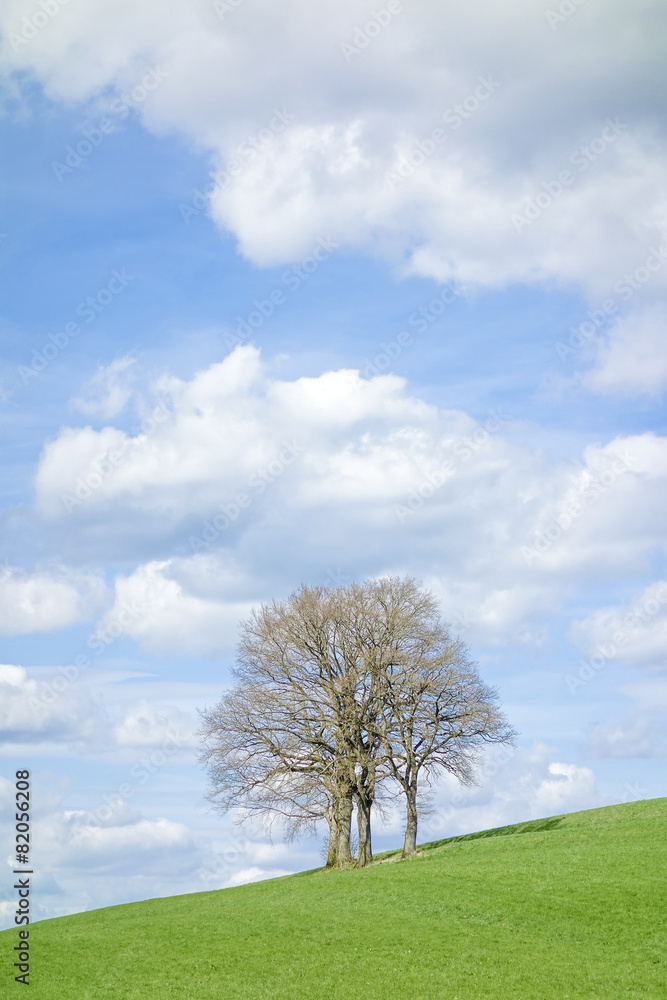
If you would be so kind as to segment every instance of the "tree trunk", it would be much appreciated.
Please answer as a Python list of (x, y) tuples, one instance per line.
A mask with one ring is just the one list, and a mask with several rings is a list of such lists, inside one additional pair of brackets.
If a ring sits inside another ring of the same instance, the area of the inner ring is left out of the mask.
[(351, 849), (351, 822), (353, 803), (353, 794), (351, 790), (336, 796), (332, 808), (332, 814), (329, 823), (330, 828), (327, 861), (327, 867), (341, 866), (342, 867), (350, 864), (352, 860)]
[(407, 820), (402, 857), (407, 857), (416, 853), (417, 823), (418, 825), (417, 804), (417, 785), (416, 780), (405, 788), (407, 808)]
[(363, 767), (357, 777), (355, 792), (357, 812), (358, 838), (359, 842), (357, 862), (357, 867), (364, 867), (372, 861), (371, 829), (371, 813), (375, 791), (375, 769), (372, 765)]
[(328, 819), (329, 827), (329, 834), (327, 854), (326, 867), (332, 867), (336, 865), (337, 851), (337, 827), (332, 817)]
[(372, 802), (368, 800), (366, 796), (362, 795), (358, 795), (356, 800), (357, 812), (358, 838), (359, 842), (357, 863), (357, 867), (364, 867), (372, 861), (371, 828), (371, 814)]

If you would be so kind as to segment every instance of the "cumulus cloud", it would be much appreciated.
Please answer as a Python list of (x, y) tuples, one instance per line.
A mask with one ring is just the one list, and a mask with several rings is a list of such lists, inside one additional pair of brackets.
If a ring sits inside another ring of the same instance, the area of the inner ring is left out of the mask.
[(64, 673), (58, 674), (49, 681), (30, 678), (26, 669), (19, 665), (0, 665), (0, 730), (3, 742), (29, 744), (50, 743), (56, 744), (77, 741), (90, 741), (102, 735), (100, 730), (105, 727), (104, 717), (92, 699), (88, 690), (70, 682)]
[(171, 706), (158, 706), (143, 699), (127, 709), (122, 719), (114, 726), (113, 735), (118, 746), (143, 747), (168, 747), (172, 749), (194, 745), (194, 736), (192, 730), (193, 719), (189, 714)]
[[(389, 430), (397, 425), (396, 434), (410, 434), (407, 422), (427, 423), (437, 415), (435, 409), (406, 395), (404, 379), (385, 375), (365, 382), (353, 371), (328, 372), (318, 377), (282, 382), (267, 377), (256, 348), (238, 347), (224, 360), (195, 375), (190, 382), (165, 377), (156, 388), (168, 398), (170, 409), (150, 432), (131, 437), (109, 426), (101, 430), (66, 428), (44, 449), (36, 479), (36, 501), (39, 512), (50, 518), (64, 518), (68, 513), (85, 514), (94, 508), (129, 505), (138, 513), (163, 514), (174, 521), (193, 513), (210, 513), (215, 505), (233, 504), (239, 491), (260, 498), (277, 479), (279, 492), (284, 482), (282, 475), (297, 467), (308, 444), (334, 445), (336, 433), (382, 420)], [(386, 476), (363, 487), (363, 494), (397, 495), (418, 475), (419, 463), (402, 458), (397, 468), (391, 438), (366, 435), (353, 452), (343, 446), (331, 460), (315, 455), (311, 462), (311, 474), (324, 473), (321, 495), (328, 499), (334, 487), (342, 498), (368, 457), (386, 465)], [(473, 421), (461, 414), (452, 414), (450, 434), (474, 428)], [(424, 442), (418, 459), (424, 460)]]
[(132, 395), (132, 389), (129, 381), (132, 367), (137, 360), (126, 355), (105, 366), (100, 366), (94, 376), (84, 385), (84, 395), (73, 399), (70, 404), (80, 412), (88, 416), (98, 416), (103, 419), (113, 418), (123, 411)]
[(175, 874), (196, 870), (198, 853), (193, 840), (192, 832), (186, 824), (163, 818), (148, 820), (131, 813), (117, 812), (111, 822), (104, 822), (94, 817), (92, 811), (70, 810), (57, 813), (48, 819), (35, 824), (39, 831), (41, 849), (50, 859), (50, 866), (57, 872), (77, 864), (91, 875), (103, 873), (129, 873), (132, 869), (159, 873), (172, 868)]
[(585, 808), (596, 799), (595, 776), (591, 768), (565, 763), (553, 762), (548, 765), (549, 776), (542, 779), (535, 791), (531, 810), (532, 818)]
[(0, 776), (0, 810), (4, 810), (9, 807), (10, 809), (14, 802), (15, 790), (14, 785), (9, 780), (2, 776)]
[[(663, 178), (667, 167), (664, 108), (659, 100), (666, 81), (660, 41), (667, 26), (665, 11), (650, 0), (627, 5), (589, 0), (562, 24), (527, 0), (500, 7), (486, 0), (441, 4), (434, 0), (404, 7), (378, 35), (364, 0), (345, 0), (315, 18), (299, 0), (255, 0), (218, 14), (210, 0), (199, 0), (167, 10), (155, 0), (100, 0), (63, 9), (36, 29), (21, 0), (7, 0), (0, 13), (5, 66), (40, 81), (53, 100), (83, 102), (92, 115), (134, 111), (153, 134), (182, 133), (210, 160), (211, 183), (189, 194), (179, 207), (186, 220), (208, 203), (209, 214), (224, 231), (233, 233), (245, 257), (264, 267), (301, 260), (320, 238), (387, 258), (399, 271), (457, 283), (464, 289), (536, 282), (581, 289), (595, 306), (644, 263), (651, 248), (664, 248), (667, 232)], [(648, 316), (632, 302), (630, 314), (599, 342), (597, 362), (580, 380), (589, 391), (629, 395), (661, 393), (667, 377), (660, 339), (664, 310)], [(118, 373), (108, 372), (77, 405), (90, 415), (112, 416), (128, 397)], [(665, 294), (667, 268), (651, 275), (650, 297)], [(623, 47), (623, 66), (613, 55)]]
[[(439, 594), (447, 615), (496, 641), (557, 607), (576, 573), (580, 580), (649, 572), (648, 554), (663, 543), (662, 499), (667, 471), (667, 441), (649, 432), (586, 447), (579, 461), (554, 463), (549, 456), (511, 440), (512, 419), (502, 410), (477, 423), (462, 411), (439, 409), (410, 394), (404, 379), (391, 375), (362, 379), (357, 371), (343, 370), (287, 381), (268, 374), (255, 347), (240, 347), (187, 382), (165, 376), (154, 386), (162, 401), (162, 419), (148, 432), (132, 437), (116, 429), (66, 428), (44, 450), (36, 478), (36, 509), (47, 518), (60, 520), (63, 546), (70, 530), (79, 553), (87, 525), (99, 550), (100, 538), (113, 537), (113, 559), (122, 551), (130, 560), (147, 535), (167, 558), (147, 560), (115, 580), (115, 601), (94, 635), (102, 645), (124, 633), (156, 651), (190, 651), (209, 656), (228, 648), (237, 623), (253, 603), (285, 583), (280, 568), (288, 558), (293, 581), (331, 582), (339, 568), (348, 577), (411, 569)], [(99, 455), (112, 439), (123, 456), (94, 479), (90, 475), (91, 455)], [(69, 516), (63, 512), (62, 496), (76, 499)]]
[[(223, 228), (234, 232), (243, 253), (259, 264), (302, 258), (317, 238), (329, 234), (345, 245), (373, 249), (418, 274), (492, 286), (514, 281), (555, 280), (602, 292), (664, 234), (664, 109), (659, 101), (665, 72), (660, 47), (666, 13), (649, 0), (627, 5), (590, 0), (557, 29), (527, 0), (499, 7), (486, 0), (440, 4), (434, 0), (405, 7), (376, 38), (365, 30), (372, 13), (362, 0), (347, 0), (315, 15), (297, 0), (276, 5), (266, 0), (236, 7), (221, 18), (207, 0), (166, 9), (155, 0), (101, 0), (60, 10), (44, 28), (26, 28), (22, 0), (7, 0), (1, 14), (6, 65), (40, 79), (51, 97), (69, 102), (140, 93), (131, 103), (152, 132), (181, 131), (210, 155), (217, 181), (211, 196), (210, 212)], [(158, 67), (157, 84), (143, 87), (147, 71)], [(621, 66), (614, 56), (621, 45), (625, 55)], [(565, 169), (571, 173), (567, 184), (557, 180)]]
[[(596, 165), (587, 160), (585, 173), (570, 173), (571, 184), (553, 199), (544, 186), (559, 187), (554, 175), (577, 154), (578, 145), (563, 148), (559, 162), (511, 172), (496, 171), (492, 154), (475, 148), (463, 151), (458, 133), (448, 136), (456, 150), (445, 144), (441, 155), (425, 156), (420, 149), (428, 135), (398, 135), (390, 155), (367, 151), (367, 129), (358, 122), (349, 128), (293, 126), (253, 159), (238, 178), (212, 192), (211, 213), (214, 219), (237, 234), (242, 253), (263, 266), (282, 264), (306, 255), (321, 237), (402, 260), (405, 273), (430, 277), (440, 282), (452, 280), (464, 286), (502, 287), (515, 282), (559, 282), (563, 285), (582, 284), (589, 295), (604, 292), (629, 269), (634, 270), (646, 255), (646, 248), (631, 231), (638, 214), (646, 214), (654, 223), (644, 231), (646, 241), (661, 237), (662, 198), (658, 179), (666, 158), (649, 164), (625, 123)], [(616, 206), (628, 193), (627, 174), (633, 174), (633, 214)], [(602, 120), (582, 140), (604, 143), (599, 134), (611, 128)], [(443, 125), (442, 113), (434, 117), (433, 126)], [(664, 287), (664, 276), (657, 276), (657, 285)], [(412, 235), (408, 248), (405, 233)]]
[(107, 592), (101, 576), (79, 573), (73, 570), (64, 570), (57, 574), (37, 571), (30, 572), (17, 568), (5, 567), (0, 575), (0, 634), (8, 636), (55, 630), (85, 621), (100, 611)]
[(627, 604), (613, 605), (598, 609), (584, 619), (575, 621), (572, 627), (572, 634), (576, 643), (588, 652), (599, 651), (607, 657), (614, 657), (624, 664), (656, 671), (665, 669), (667, 657), (667, 580), (658, 580), (651, 584)]
[(667, 352), (665, 348), (667, 329), (667, 311), (664, 306), (654, 305), (622, 318), (612, 327), (600, 342), (594, 366), (581, 377), (581, 384), (586, 388), (602, 394), (618, 394), (633, 397), (641, 395), (659, 396), (667, 385)]
[[(192, 803), (179, 802), (177, 819), (161, 814), (148, 818), (133, 803), (101, 791), (96, 802), (94, 798), (87, 809), (65, 807), (61, 795), (45, 806), (46, 798), (40, 794), (40, 807), (33, 816), (34, 854), (38, 892), (35, 902), (35, 914), (47, 917), (136, 900), (230, 886), (286, 874), (303, 866), (304, 855), (312, 868), (319, 858), (279, 843), (239, 837), (228, 829), (230, 821), (223, 821), (219, 829), (201, 829), (201, 810), (192, 811)], [(12, 818), (13, 786), (7, 781), (7, 803), (3, 802), (3, 835), (8, 841)], [(0, 926), (12, 925), (14, 904), (12, 911), (0, 906)], [(44, 776), (33, 772), (33, 787), (42, 793)]]
[(289, 856), (289, 847), (285, 844), (278, 844), (259, 842), (249, 840), (244, 843), (244, 848), (246, 856), (255, 863), (260, 865), (287, 859)]
[(228, 881), (228, 886), (235, 886), (282, 876), (292, 874), (291, 870), (279, 869), (264, 869), (254, 866), (249, 868), (241, 870), (230, 877)]
[(650, 433), (617, 438), (605, 445), (592, 445), (585, 448), (582, 463), (574, 463), (569, 470), (564, 466), (551, 476), (542, 488), (530, 543), (523, 551), (526, 560), (535, 566), (538, 562), (552, 572), (571, 571), (577, 568), (588, 574), (596, 564), (599, 571), (610, 570), (614, 573), (620, 565), (639, 574), (648, 570), (646, 555), (652, 545), (662, 546), (663, 530), (659, 499), (667, 472), (667, 451), (665, 439)]
[(667, 734), (664, 724), (655, 713), (638, 711), (624, 717), (611, 724), (597, 724), (590, 729), (585, 747), (586, 751), (596, 757), (627, 758), (653, 758), (667, 756)]
[[(188, 683), (169, 685), (149, 678), (141, 688), (142, 697), (137, 697), (136, 677), (79, 670), (71, 665), (59, 668), (32, 668), (6, 664), (0, 666), (0, 742), (5, 753), (12, 752), (46, 754), (50, 756), (84, 756), (112, 755), (119, 762), (126, 760), (141, 765), (146, 751), (155, 750), (162, 766), (168, 758), (173, 764), (181, 750), (188, 756), (194, 743), (197, 721), (194, 704), (211, 693), (209, 688), (203, 691), (197, 686), (190, 692)], [(193, 703), (190, 711), (183, 707), (185, 703)]]
[[(195, 559), (185, 567), (185, 573), (179, 572), (183, 566), (177, 561), (152, 562), (141, 566), (129, 576), (116, 578), (116, 598), (114, 604), (93, 634), (93, 642), (107, 641), (111, 635), (129, 635), (148, 649), (156, 653), (185, 652), (195, 655), (211, 656), (230, 652), (236, 642), (238, 621), (251, 610), (250, 602), (240, 602), (220, 595), (217, 584), (215, 594), (205, 595), (194, 593), (186, 584), (198, 567), (210, 569), (210, 561)], [(130, 728), (136, 732), (138, 719)], [(123, 733), (129, 732), (129, 728), (122, 728)]]

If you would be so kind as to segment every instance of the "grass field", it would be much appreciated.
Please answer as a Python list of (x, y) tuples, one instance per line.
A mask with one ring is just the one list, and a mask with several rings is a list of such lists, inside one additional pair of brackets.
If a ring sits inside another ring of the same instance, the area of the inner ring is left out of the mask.
[[(659, 1000), (667, 996), (665, 977), (665, 872), (667, 868), (667, 798), (588, 811), (425, 845), (420, 856), (404, 861), (389, 859), (364, 870), (310, 872), (224, 890), (140, 902), (39, 922), (31, 927), (31, 994), (35, 1000), (106, 998), (215, 998), (219, 1000), (552, 1000), (640, 998)], [(0, 935), (3, 956), (8, 954), (17, 935), (13, 929)], [(18, 995), (22, 987), (6, 978), (6, 995)]]

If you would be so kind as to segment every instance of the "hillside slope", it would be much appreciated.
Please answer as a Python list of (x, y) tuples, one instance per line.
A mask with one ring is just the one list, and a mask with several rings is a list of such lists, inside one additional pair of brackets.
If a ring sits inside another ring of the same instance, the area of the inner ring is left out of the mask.
[[(221, 1000), (503, 1000), (658, 998), (666, 996), (664, 938), (667, 798), (588, 811), (425, 845), (418, 858), (377, 864), (365, 870), (313, 872), (222, 890), (118, 906), (37, 923), (32, 928), (32, 995), (40, 1000), (110, 998), (215, 998)], [(0, 934), (3, 954), (14, 945), (14, 930)]]

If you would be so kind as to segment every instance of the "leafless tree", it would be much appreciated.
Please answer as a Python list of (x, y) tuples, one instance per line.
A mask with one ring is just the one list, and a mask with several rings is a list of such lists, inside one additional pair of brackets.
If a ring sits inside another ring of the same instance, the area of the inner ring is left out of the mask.
[(385, 578), (367, 585), (375, 606), (375, 617), (385, 630), (386, 640), (378, 663), (381, 708), (377, 721), (382, 747), (391, 772), (405, 793), (407, 814), (403, 856), (415, 853), (418, 821), (418, 784), (421, 775), (429, 782), (443, 772), (449, 772), (465, 784), (473, 783), (485, 744), (491, 743), (513, 743), (515, 735), (498, 706), (497, 692), (482, 681), (464, 643), (451, 635), (449, 628), (441, 619), (437, 600), (411, 579)]
[[(204, 750), (201, 759), (208, 765), (215, 799), (222, 809), (241, 804), (250, 811), (269, 809), (282, 815), (292, 830), (304, 827), (318, 814), (330, 823), (329, 864), (345, 865), (351, 863), (350, 828), (356, 784), (355, 763), (349, 753), (350, 720), (354, 713), (355, 681), (335, 642), (339, 624), (328, 589), (303, 587), (287, 600), (263, 606), (242, 624), (236, 671), (237, 686), (214, 710), (203, 713)], [(281, 802), (281, 789), (289, 788), (298, 792)]]
[[(352, 788), (344, 795), (342, 789), (340, 757), (317, 712), (309, 712), (303, 701), (263, 684), (241, 679), (234, 689), (225, 694), (218, 705), (200, 713), (202, 743), (199, 758), (208, 768), (211, 790), (208, 797), (221, 812), (241, 806), (245, 818), (257, 815), (280, 819), (290, 838), (313, 829), (320, 821), (327, 820), (330, 828), (328, 864), (350, 863), (349, 831), (352, 808)], [(344, 820), (346, 807), (348, 816), (346, 838)]]
[(212, 786), (211, 797), (222, 810), (241, 805), (248, 812), (280, 816), (290, 834), (297, 834), (325, 818), (329, 825), (328, 865), (351, 864), (350, 835), (352, 811), (356, 805), (359, 840), (358, 867), (372, 861), (371, 816), (379, 787), (392, 777), (406, 795), (407, 821), (404, 854), (414, 853), (416, 843), (418, 780), (445, 770), (471, 782), (483, 744), (492, 741), (510, 742), (513, 735), (498, 708), (496, 694), (482, 682), (462, 643), (453, 639), (440, 619), (436, 599), (412, 580), (390, 577), (334, 589), (303, 587), (286, 600), (264, 605), (242, 624), (235, 685), (214, 709), (202, 712), (203, 760), (208, 767)]

